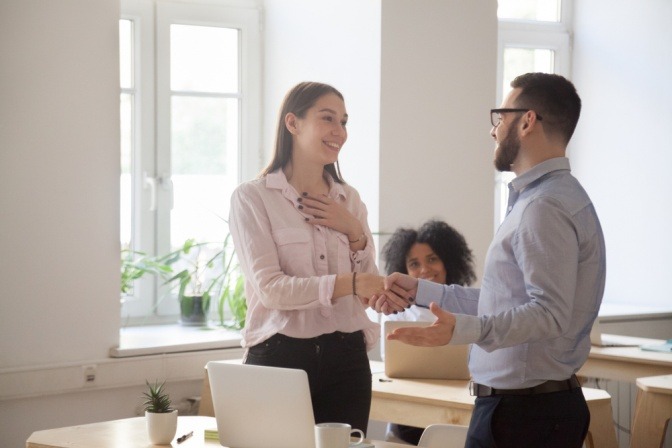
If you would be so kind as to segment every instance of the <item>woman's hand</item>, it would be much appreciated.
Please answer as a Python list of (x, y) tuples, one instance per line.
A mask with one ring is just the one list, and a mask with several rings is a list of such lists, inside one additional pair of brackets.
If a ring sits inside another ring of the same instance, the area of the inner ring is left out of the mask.
[(358, 273), (352, 273), (356, 276), (353, 291), (360, 300), (364, 306), (368, 306), (368, 300), (370, 296), (382, 293), (384, 288), (384, 277), (369, 273)]
[(368, 303), (371, 308), (380, 313), (387, 315), (396, 313), (408, 307), (414, 302), (418, 284), (418, 279), (405, 274), (396, 272), (384, 278), (384, 292), (370, 297)]
[(343, 206), (326, 195), (312, 196), (304, 192), (302, 197), (297, 200), (302, 204), (298, 207), (305, 213), (314, 217), (307, 218), (307, 222), (311, 224), (323, 225), (346, 235), (350, 241), (358, 240), (364, 232), (363, 228), (358, 219)]
[(355, 289), (357, 295), (365, 306), (375, 301), (377, 297), (384, 297), (388, 300), (387, 308), (392, 312), (402, 312), (409, 307), (413, 298), (403, 288), (393, 285), (385, 291), (385, 277), (367, 273), (357, 273)]

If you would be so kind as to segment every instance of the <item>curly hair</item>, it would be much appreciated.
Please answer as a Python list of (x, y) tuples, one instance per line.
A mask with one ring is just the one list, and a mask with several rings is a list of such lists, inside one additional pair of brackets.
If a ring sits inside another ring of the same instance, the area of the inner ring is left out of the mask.
[(476, 278), (473, 267), (473, 254), (462, 234), (446, 223), (438, 220), (430, 220), (425, 223), (417, 230), (409, 228), (398, 228), (384, 246), (382, 250), (382, 257), (385, 261), (385, 265), (387, 273), (399, 272), (407, 274), (406, 261), (409, 252), (414, 243), (427, 243), (443, 263), (447, 273), (446, 284), (456, 284), (464, 286), (470, 285)]

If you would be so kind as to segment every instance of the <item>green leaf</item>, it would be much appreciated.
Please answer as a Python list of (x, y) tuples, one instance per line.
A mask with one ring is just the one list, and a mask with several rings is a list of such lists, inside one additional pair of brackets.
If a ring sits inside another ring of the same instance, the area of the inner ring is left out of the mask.
[(164, 389), (165, 381), (159, 384), (157, 379), (154, 384), (150, 384), (146, 379), (146, 383), (148, 390), (142, 393), (145, 400), (143, 403), (145, 411), (156, 413), (167, 413), (172, 411), (171, 406), (170, 408), (171, 402), (169, 395)]

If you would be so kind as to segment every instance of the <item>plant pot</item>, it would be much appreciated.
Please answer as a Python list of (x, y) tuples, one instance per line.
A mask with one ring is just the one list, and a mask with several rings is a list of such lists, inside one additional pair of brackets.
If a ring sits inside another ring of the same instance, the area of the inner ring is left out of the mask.
[(154, 413), (146, 411), (145, 414), (149, 439), (152, 444), (159, 445), (170, 445), (176, 433), (177, 425), (178, 411), (174, 410), (167, 413)]
[(204, 301), (203, 296), (183, 296), (180, 301), (181, 316), (180, 321), (181, 324), (187, 326), (202, 326), (207, 325), (210, 301), (208, 300)]

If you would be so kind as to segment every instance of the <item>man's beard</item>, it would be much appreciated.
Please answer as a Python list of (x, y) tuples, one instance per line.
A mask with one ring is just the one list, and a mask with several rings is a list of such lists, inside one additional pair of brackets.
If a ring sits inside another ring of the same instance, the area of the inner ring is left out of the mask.
[(520, 150), (520, 140), (516, 130), (516, 126), (519, 120), (517, 120), (510, 125), (508, 133), (502, 141), (498, 144), (499, 148), (495, 156), (494, 164), (497, 170), (501, 172), (508, 171), (512, 171), (512, 166)]

